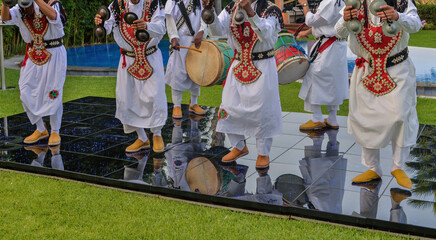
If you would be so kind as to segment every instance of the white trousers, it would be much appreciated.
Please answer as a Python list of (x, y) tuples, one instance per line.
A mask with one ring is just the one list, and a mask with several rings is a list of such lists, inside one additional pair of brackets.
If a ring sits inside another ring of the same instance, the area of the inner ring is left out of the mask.
[[(123, 126), (124, 128), (124, 132), (127, 133), (135, 132), (140, 129), (142, 128), (140, 128), (124, 124)], [(163, 126), (157, 126), (159, 127), (150, 128), (150, 131), (155, 135), (160, 135), (161, 133), (161, 128), (162, 130)]]
[[(54, 132), (59, 133), (62, 121), (63, 109), (62, 105), (60, 105), (60, 106), (56, 112), (52, 115), (50, 115), (50, 124), (52, 134)], [(43, 130), (45, 127), (42, 119), (41, 117), (36, 121), (35, 125), (36, 124), (39, 131)], [(28, 115), (32, 113), (28, 112), (27, 112)], [(35, 119), (38, 117), (34, 116)], [(30, 116), (29, 119), (32, 119)]]
[[(258, 155), (265, 156), (269, 156), (270, 151), (271, 149), (273, 138), (257, 138), (256, 141), (256, 146), (258, 154)], [(245, 146), (245, 136), (236, 134), (227, 134), (232, 145), (234, 147), (240, 150), (242, 150)]]
[[(317, 112), (318, 108), (322, 107), (320, 106), (322, 105), (315, 105), (310, 103), (306, 101), (304, 103), (304, 110), (308, 112)], [(327, 111), (329, 112), (334, 111), (338, 111), (340, 109), (339, 106), (340, 105), (326, 105), (327, 107)]]
[[(174, 106), (181, 106), (182, 99), (183, 95), (183, 91), (179, 91), (179, 90), (172, 89), (172, 99)], [(198, 96), (200, 96), (200, 88), (196, 88), (196, 89), (190, 91), (191, 93), (191, 99), (197, 99)]]
[[(380, 163), (380, 149), (376, 149), (362, 148), (362, 164), (375, 172), (380, 176), (383, 174)], [(410, 147), (399, 147), (396, 143), (392, 142), (393, 162), (391, 169), (391, 172), (398, 169), (402, 169), (404, 162), (408, 159), (410, 152)]]

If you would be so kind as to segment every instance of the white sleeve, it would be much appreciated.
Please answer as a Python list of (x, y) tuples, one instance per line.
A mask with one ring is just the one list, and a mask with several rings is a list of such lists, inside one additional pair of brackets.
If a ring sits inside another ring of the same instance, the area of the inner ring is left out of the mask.
[(201, 23), (200, 27), (199, 32), (202, 31), (204, 32), (203, 37), (203, 39), (206, 39), (208, 35), (208, 28), (207, 24), (202, 20), (204, 19), (201, 19)]
[(348, 37), (349, 33), (349, 32), (345, 25), (346, 22), (345, 21), (343, 18), (343, 13), (345, 6), (340, 12), (341, 17), (340, 17), (335, 26), (335, 33), (336, 37), (340, 38), (344, 38)]
[(18, 25), (19, 22), (22, 16), (19, 10), (19, 6), (17, 5), (13, 6), (15, 7), (9, 9), (10, 14), (11, 18), (11, 20), (7, 21), (1, 21), (6, 25)]
[(110, 15), (110, 16), (108, 20), (104, 22), (104, 27), (106, 30), (107, 35), (109, 35), (112, 31), (116, 23), (114, 14), (113, 13), (110, 9), (111, 9), (112, 5), (112, 4), (108, 7)]
[(162, 9), (158, 6), (151, 19), (151, 21), (146, 23), (147, 25), (147, 30), (150, 35), (150, 38), (154, 38), (161, 37), (166, 34), (165, 21), (165, 16), (164, 9)]
[(57, 27), (56, 28), (63, 30), (63, 26), (60, 14), (59, 4), (57, 1), (57, 3), (52, 6), (51, 6), (56, 12), (56, 18), (53, 20), (52, 20), (47, 17), (48, 22), (53, 25)]
[(421, 20), (417, 12), (417, 8), (411, 0), (408, 0), (408, 6), (404, 13), (397, 13), (399, 14), (399, 18), (397, 22), (403, 30), (407, 32), (412, 33), (418, 32), (421, 28), (422, 25)]
[(224, 9), (220, 14), (219, 16), (216, 15), (214, 10), (214, 12), (215, 18), (213, 23), (208, 25), (208, 29), (210, 34), (216, 36), (223, 36), (227, 34), (230, 30), (230, 16), (226, 10)]
[[(173, 16), (169, 14), (165, 14), (166, 21), (166, 25), (168, 34), (170, 41), (174, 38), (180, 39), (175, 21)], [(171, 1), (173, 0), (169, 0), (167, 1)]]
[(256, 13), (254, 16), (248, 19), (248, 20), (251, 24), (252, 28), (256, 33), (260, 41), (263, 41), (269, 38), (277, 38), (277, 34), (279, 33), (281, 29), (279, 21), (276, 16), (272, 16), (265, 18), (260, 18)]
[(318, 14), (315, 13), (315, 14), (309, 11), (306, 15), (305, 19), (305, 23), (308, 27), (312, 28), (313, 27), (320, 27), (326, 25), (328, 25), (328, 22)]

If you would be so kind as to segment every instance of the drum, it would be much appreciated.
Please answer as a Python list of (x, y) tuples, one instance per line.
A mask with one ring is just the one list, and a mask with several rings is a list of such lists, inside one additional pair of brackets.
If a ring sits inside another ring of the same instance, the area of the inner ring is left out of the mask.
[(226, 192), (229, 183), (233, 177), (233, 174), (223, 169), (208, 159), (204, 157), (198, 157), (193, 159), (188, 163), (186, 171), (186, 179), (190, 189), (194, 192), (198, 192), (203, 194), (216, 195), (220, 195)]
[[(226, 41), (219, 41), (203, 40), (200, 49), (201, 53), (191, 50), (188, 51), (186, 58), (186, 66), (187, 72), (192, 81), (201, 86), (205, 87), (222, 84), (226, 78), (228, 70), (234, 56), (234, 51), (229, 46)], [(194, 43), (190, 47), (195, 48)]]
[(310, 61), (306, 54), (304, 49), (296, 43), (293, 34), (285, 32), (280, 32), (277, 43), (274, 45), (276, 64), (277, 62), (279, 84), (283, 85), (291, 83), (300, 79), (305, 75), (309, 68)]

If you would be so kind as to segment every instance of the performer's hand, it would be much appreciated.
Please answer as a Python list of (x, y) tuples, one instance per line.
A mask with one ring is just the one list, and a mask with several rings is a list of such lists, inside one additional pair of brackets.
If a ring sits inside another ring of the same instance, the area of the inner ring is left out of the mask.
[(298, 3), (302, 5), (304, 4), (308, 4), (307, 0), (298, 0)]
[(301, 31), (298, 33), (297, 38), (298, 40), (308, 38), (311, 33), (311, 29), (303, 31)]
[(133, 23), (133, 28), (137, 30), (147, 30), (147, 26), (146, 22), (142, 19), (137, 19), (139, 20), (135, 20)]
[(171, 49), (180, 50), (179, 46), (180, 46), (179, 42), (177, 38), (173, 38), (172, 40), (171, 38), (171, 45), (170, 47)]
[(351, 6), (346, 6), (344, 10), (344, 15), (343, 17), (345, 21), (351, 21), (349, 20), (357, 18), (358, 11), (357, 9), (353, 9), (353, 7)]
[[(383, 12), (384, 11), (377, 12), (377, 17), (381, 18), (382, 20), (386, 20), (386, 16), (387, 16), (387, 19), (396, 21), (399, 19), (399, 15), (397, 11), (394, 8), (394, 7), (388, 5), (384, 5), (379, 8), (385, 11)], [(385, 14), (386, 12), (386, 15)]]
[(98, 14), (96, 14), (95, 18), (94, 21), (95, 19), (95, 24), (98, 25), (99, 25), (103, 22), (100, 15)]
[(251, 6), (251, 1), (249, 0), (240, 0), (239, 3), (240, 7), (244, 9), (247, 13), (248, 17), (252, 17), (256, 14), (252, 7)]
[(200, 48), (204, 33), (204, 31), (199, 31), (201, 32), (198, 32), (193, 41), (193, 44), (194, 42), (196, 48), (198, 49)]
[(202, 0), (202, 4), (204, 9), (205, 7), (209, 6), (209, 5), (211, 2), (211, 0)]

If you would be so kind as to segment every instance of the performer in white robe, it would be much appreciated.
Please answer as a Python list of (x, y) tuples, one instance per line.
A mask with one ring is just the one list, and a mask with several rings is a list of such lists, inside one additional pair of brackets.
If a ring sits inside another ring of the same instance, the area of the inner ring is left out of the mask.
[(10, 9), (2, 3), (2, 21), (7, 25), (14, 25), (18, 26), (23, 40), (27, 43), (26, 52), (26, 56), (21, 68), (19, 81), (20, 97), (25, 111), (31, 123), (37, 127), (33, 134), (24, 139), (24, 143), (29, 144), (35, 143), (42, 139), (49, 137), (48, 131), (41, 117), (50, 116), (50, 122), (51, 132), (49, 140), (49, 146), (59, 145), (61, 141), (59, 134), (59, 130), (61, 126), (63, 109), (62, 103), (63, 87), (65, 81), (67, 65), (67, 57), (65, 48), (63, 44), (62, 38), (65, 34), (63, 29), (66, 22), (66, 16), (63, 7), (59, 1), (52, 0), (48, 1), (40, 0), (35, 0), (33, 5), (26, 9), (22, 8), (17, 5)]
[[(280, 8), (265, 0), (259, 0), (255, 1), (243, 0), (238, 4), (248, 12), (248, 19), (242, 24), (236, 25), (232, 18), (236, 5), (233, 1), (215, 19), (213, 23), (208, 26), (208, 30), (211, 35), (227, 36), (229, 45), (235, 52), (236, 56), (231, 66), (225, 82), (219, 114), (220, 119), (217, 126), (217, 132), (227, 133), (234, 149), (221, 160), (224, 162), (232, 162), (248, 153), (245, 141), (245, 137), (253, 137), (257, 139), (258, 158), (256, 164), (257, 168), (267, 168), (269, 164), (269, 153), (272, 143), (272, 138), (280, 134), (282, 126), (280, 98), (279, 94), (277, 68), (274, 56), (273, 47), (277, 40), (283, 22)], [(210, 0), (203, 0), (203, 6), (207, 5)]]
[(206, 36), (205, 31), (206, 27), (201, 20), (201, 14), (202, 8), (200, 0), (181, 0), (183, 3), (187, 11), (194, 35), (191, 35), (190, 31), (186, 22), (182, 16), (181, 12), (175, 0), (168, 0), (165, 6), (166, 22), (168, 34), (171, 44), (171, 48), (173, 49), (168, 62), (165, 75), (166, 82), (172, 89), (172, 98), (174, 106), (172, 114), (173, 118), (182, 118), (182, 113), (181, 106), (183, 91), (190, 91), (191, 93), (189, 112), (199, 115), (204, 115), (205, 111), (197, 104), (197, 100), (200, 95), (200, 86), (193, 82), (188, 76), (186, 68), (186, 56), (188, 52), (188, 49), (180, 49), (179, 46), (190, 47), (192, 43), (195, 43), (198, 48), (201, 44), (201, 40)]
[[(157, 46), (165, 33), (165, 18), (164, 11), (161, 7), (159, 0), (116, 0), (109, 7), (111, 14), (110, 18), (103, 23), (108, 35), (113, 31), (115, 40), (120, 47), (123, 54), (120, 59), (117, 76), (116, 98), (117, 102), (116, 113), (116, 117), (123, 123), (125, 133), (137, 132), (138, 138), (133, 144), (126, 148), (126, 152), (135, 152), (150, 147), (150, 143), (146, 134), (143, 128), (149, 128), (153, 134), (153, 151), (158, 152), (164, 152), (164, 145), (161, 133), (161, 129), (165, 124), (167, 117), (167, 104), (166, 99), (163, 61), (161, 52)], [(136, 39), (135, 32), (132, 28), (142, 29), (146, 29), (150, 36), (150, 40), (145, 44)], [(121, 16), (128, 11), (135, 13), (141, 19), (134, 22), (134, 26), (130, 26), (125, 22)], [(101, 23), (101, 17), (97, 15), (95, 21), (96, 25)], [(140, 17), (145, 15), (145, 21)]]
[[(348, 99), (348, 78), (347, 55), (347, 45), (344, 38), (336, 38), (334, 29), (336, 23), (341, 17), (340, 11), (344, 6), (343, 0), (322, 0), (315, 13), (310, 12), (307, 0), (298, 0), (302, 4), (305, 17), (305, 23), (310, 29), (299, 33), (297, 38), (306, 38), (311, 32), (317, 40), (311, 50), (310, 56), (311, 60), (311, 64), (308, 71), (305, 76), (300, 90), (299, 97), (304, 100), (304, 110), (313, 113), (312, 119), (300, 126), (300, 130), (318, 130), (327, 127), (335, 129), (339, 128), (336, 116), (340, 106), (344, 99)], [(321, 105), (326, 105), (329, 115), (327, 119), (323, 119)]]
[[(380, 178), (382, 171), (380, 165), (380, 149), (391, 143), (394, 161), (390, 171), (400, 185), (407, 188), (411, 188), (413, 184), (401, 168), (408, 157), (410, 152), (410, 147), (416, 143), (419, 124), (416, 109), (416, 81), (415, 68), (411, 59), (407, 57), (409, 33), (418, 32), (422, 25), (415, 6), (411, 0), (401, 0), (393, 6), (382, 6), (389, 19), (395, 20), (401, 31), (394, 37), (387, 37), (381, 29), (380, 18), (386, 18), (382, 11), (375, 16), (369, 11), (365, 14), (364, 3), (359, 11), (351, 9), (347, 6), (343, 12), (344, 17), (340, 19), (336, 25), (335, 30), (338, 37), (343, 38), (349, 36), (349, 48), (358, 56), (351, 80), (348, 126), (349, 133), (353, 134), (357, 143), (362, 146), (362, 164), (371, 169), (353, 179), (353, 182), (365, 182)], [(349, 34), (345, 22), (351, 18), (351, 14), (363, 22), (363, 31), (358, 34)], [(368, 7), (372, 1), (368, 0)]]

